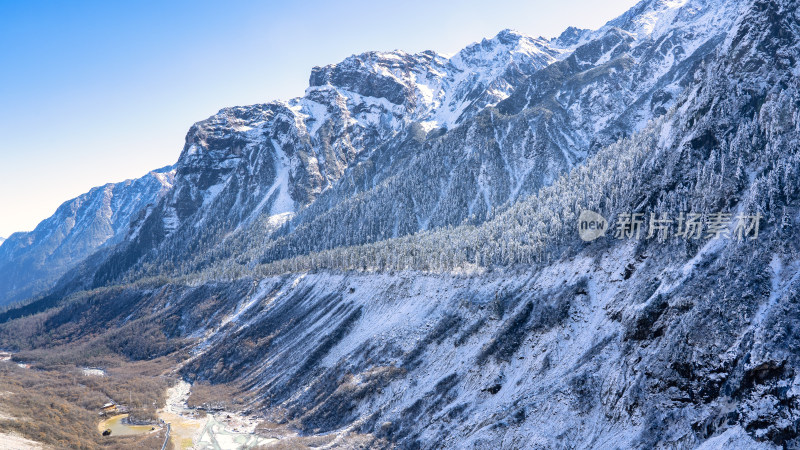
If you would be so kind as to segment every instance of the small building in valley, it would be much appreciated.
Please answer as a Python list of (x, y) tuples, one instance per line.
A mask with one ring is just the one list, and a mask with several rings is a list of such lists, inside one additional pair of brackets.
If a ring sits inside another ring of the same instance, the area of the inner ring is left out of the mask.
[(104, 413), (108, 414), (117, 412), (117, 405), (112, 402), (107, 402), (109, 403), (104, 404), (101, 409), (103, 413)]

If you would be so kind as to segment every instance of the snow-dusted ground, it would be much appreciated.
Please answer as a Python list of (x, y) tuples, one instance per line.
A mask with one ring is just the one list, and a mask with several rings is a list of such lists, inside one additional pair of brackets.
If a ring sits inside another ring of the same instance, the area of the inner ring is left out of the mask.
[(207, 449), (222, 450), (229, 450), (247, 449), (277, 441), (277, 439), (265, 438), (255, 435), (254, 431), (259, 422), (257, 419), (233, 412), (226, 411), (211, 413), (199, 418), (197, 412), (187, 406), (187, 400), (191, 391), (191, 385), (182, 379), (174, 386), (168, 389), (165, 407), (159, 411), (159, 418), (165, 422), (171, 425), (171, 440), (176, 448), (203, 450)]
[[(700, 333), (703, 345), (720, 346), (732, 355), (740, 351), (741, 338), (768, 339), (775, 314), (786, 302), (800, 269), (795, 263), (772, 261), (769, 296), (759, 300), (737, 330), (725, 315), (712, 325), (717, 299), (706, 304), (703, 275), (716, 265), (734, 264), (724, 242), (709, 244), (688, 261), (655, 252), (644, 252), (632, 241), (595, 254), (569, 258), (538, 271), (517, 270), (467, 274), (398, 273), (313, 273), (267, 278), (209, 328), (183, 373), (217, 381), (243, 380), (268, 419), (295, 418), (307, 429), (337, 435), (364, 433), (409, 444), (413, 442), (455, 448), (546, 448), (570, 445), (579, 448), (610, 448), (644, 445), (658, 420), (651, 414), (675, 414), (658, 436), (662, 443), (684, 449), (702, 444), (709, 448), (770, 448), (769, 443), (757, 442), (737, 424), (727, 426), (713, 417), (737, 407), (748, 412), (741, 399), (721, 397), (706, 404), (681, 403), (688, 382), (672, 369), (684, 338)], [(701, 385), (719, 377), (715, 358), (696, 357), (712, 367), (695, 375)], [(697, 437), (686, 424), (713, 420), (716, 428), (706, 439)], [(694, 299), (692, 314), (684, 315), (687, 299)], [(800, 393), (800, 379), (788, 382)], [(769, 353), (758, 356), (774, 365)], [(664, 386), (650, 384), (662, 378)]]
[(106, 374), (105, 370), (98, 368), (82, 368), (82, 372), (84, 376), (89, 376), (102, 377), (106, 376)]
[(741, 427), (737, 426), (729, 429), (719, 435), (709, 439), (698, 447), (697, 450), (765, 450), (775, 448), (774, 446), (756, 441), (749, 436)]
[(37, 450), (44, 449), (44, 446), (40, 443), (28, 439), (13, 433), (8, 433), (0, 432), (0, 450)]

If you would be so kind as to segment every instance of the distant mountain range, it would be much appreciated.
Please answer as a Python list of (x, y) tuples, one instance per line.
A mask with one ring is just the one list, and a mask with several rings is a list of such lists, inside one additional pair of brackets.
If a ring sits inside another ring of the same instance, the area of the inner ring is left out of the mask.
[(130, 234), (130, 225), (144, 216), (173, 185), (175, 170), (171, 167), (165, 167), (151, 172), (139, 179), (107, 184), (103, 186), (94, 188), (85, 194), (64, 203), (59, 207), (54, 215), (43, 221), (32, 231), (15, 233), (5, 240), (0, 240), (0, 305), (28, 298), (50, 287), (59, 277), (99, 249), (119, 243)]

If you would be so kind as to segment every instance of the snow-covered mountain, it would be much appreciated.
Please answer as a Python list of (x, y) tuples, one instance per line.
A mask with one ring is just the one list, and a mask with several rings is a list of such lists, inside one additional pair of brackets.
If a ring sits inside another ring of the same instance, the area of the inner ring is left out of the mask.
[[(137, 220), (135, 230), (124, 240), (111, 240), (88, 233), (73, 233), (75, 246), (84, 238), (87, 251), (71, 252), (67, 262), (37, 256), (42, 265), (57, 267), (56, 273), (85, 259), (102, 242), (121, 245), (108, 256), (97, 255), (80, 274), (96, 272), (96, 280), (117, 279), (133, 265), (159, 267), (164, 255), (170, 255), (170, 264), (181, 268), (188, 260), (193, 268), (202, 252), (219, 246), (221, 238), (236, 230), (242, 238), (245, 232), (272, 230), (315, 202), (320, 194), (340, 185), (343, 176), (382, 148), (408, 138), (408, 134), (449, 128), (508, 97), (516, 86), (529, 75), (555, 61), (561, 52), (542, 39), (534, 39), (506, 29), (495, 37), (471, 45), (449, 58), (430, 51), (414, 55), (400, 51), (367, 53), (353, 56), (337, 64), (313, 69), (305, 96), (288, 101), (222, 109), (218, 114), (191, 127), (175, 169), (174, 189), (166, 195), (145, 196), (144, 203), (158, 203)], [(7, 300), (17, 300), (34, 292), (20, 287), (16, 273), (9, 273), (7, 292), (20, 292)], [(385, 152), (380, 154), (382, 179), (401, 166), (390, 162)], [(15, 249), (4, 258), (22, 268), (18, 262), (28, 256)], [(38, 272), (30, 274), (46, 289), (57, 277), (42, 277)], [(46, 231), (65, 219), (58, 214), (40, 225)], [(337, 202), (355, 194), (349, 187), (337, 189)], [(402, 233), (413, 232), (420, 227), (400, 227)], [(88, 207), (92, 214), (103, 214)]]
[[(57, 341), (103, 346), (112, 341), (116, 352), (134, 360), (188, 353), (176, 369), (188, 381), (235, 385), (253, 414), (306, 435), (334, 436), (338, 445), (357, 438), (379, 448), (797, 448), (800, 444), (800, 321), (800, 126), (800, 16), (797, 0), (645, 0), (597, 31), (570, 28), (553, 40), (529, 38), (508, 30), (448, 58), (434, 53), (371, 52), (313, 70), (305, 96), (289, 101), (226, 109), (191, 128), (176, 168), (174, 185), (119, 242), (67, 273), (55, 294), (0, 314), (0, 347), (36, 347), (36, 327), (15, 326), (14, 319), (44, 311), (50, 336)], [(577, 218), (583, 209), (600, 212), (615, 229), (625, 214), (640, 214), (760, 214), (759, 236), (738, 241), (733, 227), (717, 230), (728, 238), (616, 239), (612, 234), (588, 244), (578, 237)], [(122, 330), (106, 340), (90, 341), (108, 330)], [(134, 329), (137, 339), (119, 339)]]
[(13, 233), (0, 247), (0, 306), (30, 297), (47, 288), (59, 277), (98, 249), (115, 244), (126, 238), (132, 221), (141, 220), (147, 212), (172, 186), (174, 178), (174, 168), (166, 167), (151, 172), (138, 179), (108, 184), (94, 188), (85, 194), (63, 203), (52, 216), (41, 222), (33, 231)]
[(715, 52), (739, 11), (737, 2), (695, 3), (645, 2), (597, 31), (568, 30), (557, 39), (535, 39), (507, 30), (447, 58), (436, 53), (372, 52), (353, 56), (337, 64), (313, 69), (305, 96), (290, 101), (226, 109), (191, 128), (177, 166), (175, 189), (144, 223), (142, 234), (120, 248), (96, 269), (95, 286), (147, 269), (150, 275), (190, 273), (235, 254), (242, 265), (342, 246), (365, 243), (463, 223), (480, 224), (499, 209), (539, 190), (604, 146), (641, 130), (649, 121), (666, 113), (694, 79), (697, 69)]
[(152, 267), (165, 253), (176, 259), (168, 264), (194, 264), (198, 246), (210, 251), (232, 232), (272, 230), (314, 203), (321, 194), (337, 189), (336, 193), (327, 195), (323, 203), (330, 204), (332, 196), (337, 203), (357, 193), (348, 187), (353, 173), (371, 165), (382, 172), (368, 183), (373, 186), (404, 166), (397, 161), (402, 155), (387, 155), (388, 148), (421, 133), (443, 131), (508, 97), (516, 86), (529, 75), (555, 61), (560, 52), (541, 39), (535, 39), (507, 30), (488, 40), (473, 44), (449, 59), (430, 51), (414, 55), (399, 51), (366, 53), (352, 56), (338, 64), (313, 69), (305, 96), (288, 101), (225, 109), (191, 128), (177, 165), (175, 188), (143, 224), (143, 232), (98, 270), (98, 280), (118, 279), (119, 270), (144, 261)]

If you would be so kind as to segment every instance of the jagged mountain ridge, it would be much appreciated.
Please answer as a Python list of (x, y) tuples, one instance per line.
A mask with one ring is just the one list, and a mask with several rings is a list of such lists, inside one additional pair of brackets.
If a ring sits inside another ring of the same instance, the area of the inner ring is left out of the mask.
[(0, 306), (25, 299), (47, 289), (55, 280), (98, 249), (116, 244), (129, 237), (130, 225), (146, 215), (146, 208), (154, 206), (171, 188), (174, 180), (174, 169), (169, 166), (151, 172), (140, 178), (97, 187), (82, 195), (61, 204), (54, 214), (40, 223), (33, 231), (13, 233), (7, 240), (0, 240)]
[(95, 285), (139, 274), (188, 273), (234, 255), (245, 265), (346, 245), (360, 244), (436, 228), (486, 220), (495, 209), (537, 191), (599, 149), (642, 128), (650, 119), (664, 114), (691, 81), (702, 60), (712, 53), (736, 15), (735, 2), (712, 8), (708, 2), (690, 2), (643, 2), (635, 19), (617, 20), (594, 32), (573, 31), (569, 46), (564, 35), (554, 40), (532, 39), (510, 31), (468, 47), (448, 60), (430, 51), (415, 55), (373, 52), (354, 56), (338, 64), (313, 69), (306, 96), (286, 103), (229, 109), (192, 127), (179, 162), (177, 189), (149, 221), (145, 237), (125, 245), (97, 270)]
[[(354, 160), (396, 134), (410, 123), (424, 121), (427, 127), (450, 124), (508, 96), (515, 83), (528, 73), (553, 61), (558, 52), (541, 39), (532, 39), (507, 30), (496, 37), (470, 46), (450, 59), (429, 51), (414, 56), (401, 52), (372, 52), (354, 56), (337, 65), (315, 68), (305, 97), (290, 101), (224, 109), (217, 115), (194, 125), (187, 134), (187, 142), (175, 168), (175, 189), (167, 195), (146, 196), (145, 204), (163, 202), (148, 209), (143, 217), (138, 217), (134, 232), (127, 234), (115, 228), (115, 234), (126, 238), (104, 241), (103, 253), (85, 261), (84, 266), (62, 280), (67, 286), (77, 278), (87, 277), (113, 253), (106, 248), (121, 242), (129, 258), (138, 259), (183, 225), (188, 236), (175, 236), (170, 245), (193, 250), (210, 235), (218, 239), (217, 232), (246, 225), (261, 214), (276, 226), (334, 183)], [(60, 275), (92, 252), (75, 252), (69, 261), (50, 258), (50, 273)], [(18, 251), (7, 255), (10, 263), (23, 267), (25, 254)], [(6, 301), (18, 300), (33, 294), (34, 290), (23, 290)], [(53, 276), (42, 277), (37, 273), (31, 277), (48, 280), (40, 286), (45, 289), (54, 280)], [(87, 249), (101, 248), (87, 234)], [(363, 86), (347, 80), (367, 76)], [(380, 96), (388, 96), (395, 104)]]
[[(118, 276), (119, 268), (162, 254), (171, 254), (177, 262), (198, 256), (197, 246), (209, 247), (219, 242), (220, 236), (248, 226), (260, 217), (259, 227), (274, 228), (297, 211), (314, 203), (317, 197), (338, 184), (344, 174), (355, 165), (408, 134), (409, 130), (422, 130), (451, 125), (508, 96), (512, 88), (530, 73), (554, 61), (558, 53), (545, 40), (528, 38), (512, 31), (504, 31), (494, 38), (470, 46), (448, 59), (432, 52), (410, 55), (403, 52), (371, 52), (351, 57), (339, 64), (314, 69), (305, 96), (288, 102), (224, 109), (220, 114), (192, 127), (178, 163), (175, 190), (145, 224), (145, 232), (123, 248), (97, 273), (101, 282)], [(391, 163), (381, 168), (386, 177), (393, 169)]]
[[(713, 34), (735, 15), (699, 2), (686, 6), (677, 1), (664, 10), (662, 1), (637, 5), (654, 24), (648, 37), (631, 34), (637, 28), (619, 20), (594, 32), (569, 30), (550, 42), (509, 31), (470, 46), (448, 59), (429, 51), (414, 56), (401, 52), (371, 52), (349, 58), (339, 64), (313, 69), (306, 96), (289, 102), (231, 108), (191, 127), (177, 166), (175, 189), (144, 219), (139, 233), (67, 278), (65, 284), (91, 286), (143, 274), (180, 273), (201, 269), (212, 260), (249, 252), (246, 265), (334, 247), (369, 242), (468, 221), (480, 224), (498, 207), (535, 192), (602, 146), (641, 128), (648, 118), (664, 114), (702, 59), (719, 42)], [(265, 234), (274, 236), (268, 242), (253, 249), (252, 242)], [(697, 18), (716, 14), (717, 23)], [(682, 16), (688, 16), (670, 28), (668, 22)], [(283, 228), (275, 229), (294, 216)]]

